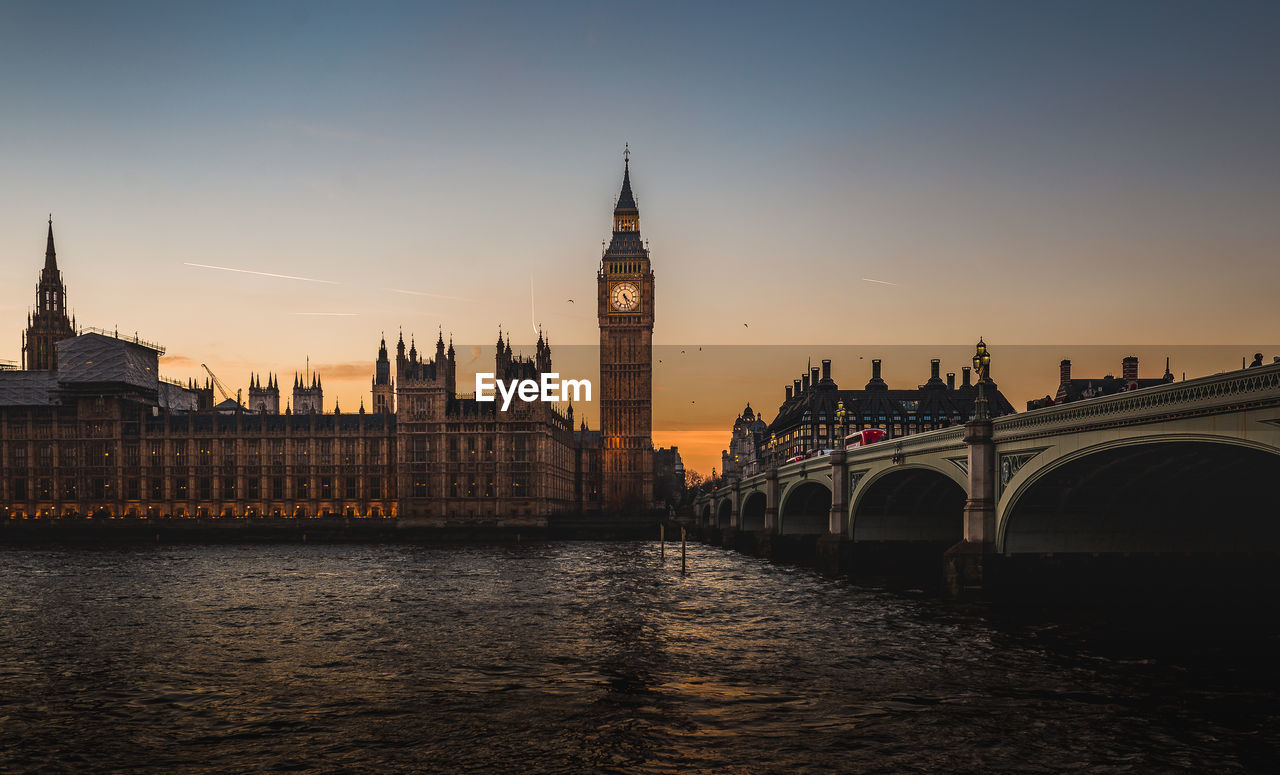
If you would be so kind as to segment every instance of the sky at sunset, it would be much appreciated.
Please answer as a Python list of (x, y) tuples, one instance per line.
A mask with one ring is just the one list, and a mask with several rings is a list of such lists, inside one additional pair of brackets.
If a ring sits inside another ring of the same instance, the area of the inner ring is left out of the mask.
[[(707, 471), (745, 401), (779, 403), (784, 382), (835, 347), (841, 384), (866, 382), (858, 356), (884, 357), (890, 386), (910, 387), (925, 380), (931, 349), (957, 372), (978, 336), (1018, 357), (992, 370), (1016, 407), (1055, 388), (1058, 359), (1069, 356), (1101, 375), (1118, 371), (1122, 348), (1142, 356), (1144, 376), (1158, 376), (1169, 354), (1179, 378), (1238, 366), (1240, 356), (1280, 340), (1280, 4), (1244, 2), (582, 3), (0, 3), (0, 332), (0, 359), (15, 360), (43, 258), (47, 214), (53, 214), (59, 261), (78, 322), (164, 343), (164, 373), (185, 380), (207, 363), (233, 388), (247, 386), (249, 371), (280, 373), (286, 387), (309, 360), (346, 411), (366, 398), (380, 334), (413, 336), (427, 350), (442, 328), (471, 360), (503, 330), (529, 354), (539, 324), (578, 369), (596, 340), (595, 273), (620, 183), (624, 142), (632, 149), (632, 180), (657, 279), (655, 342), (662, 347), (715, 346), (761, 366), (729, 381), (719, 368), (655, 369), (655, 441), (680, 444), (693, 467)], [(785, 358), (759, 355), (786, 344)]]

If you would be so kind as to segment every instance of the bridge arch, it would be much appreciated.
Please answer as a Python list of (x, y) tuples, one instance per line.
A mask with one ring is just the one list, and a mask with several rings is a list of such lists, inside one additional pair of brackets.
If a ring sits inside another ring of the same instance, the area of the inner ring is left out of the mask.
[(807, 479), (798, 482), (789, 487), (781, 500), (778, 529), (779, 534), (826, 534), (829, 530), (832, 495), (831, 489), (821, 480)]
[(717, 507), (717, 517), (716, 526), (720, 528), (727, 528), (732, 526), (732, 501), (728, 498), (721, 500)]
[(765, 516), (767, 501), (765, 493), (758, 491), (747, 494), (740, 508), (739, 521), (741, 530), (748, 531), (763, 531), (765, 527)]
[(1280, 521), (1274, 518), (1277, 497), (1272, 485), (1280, 479), (1280, 451), (1260, 444), (1222, 436), (1184, 434), (1135, 437), (1088, 446), (1060, 458), (1049, 460), (1027, 474), (1011, 493), (1006, 493), (998, 516), (997, 547), (1003, 553), (1203, 553), (1280, 552)]
[(962, 539), (964, 534), (963, 512), (968, 493), (958, 468), (954, 473), (930, 466), (917, 464), (893, 467), (876, 473), (860, 484), (849, 511), (848, 535), (856, 541), (921, 541), (954, 543)]
[(712, 524), (712, 507), (710, 502), (708, 501), (702, 508), (700, 515), (700, 520), (701, 524), (709, 526)]

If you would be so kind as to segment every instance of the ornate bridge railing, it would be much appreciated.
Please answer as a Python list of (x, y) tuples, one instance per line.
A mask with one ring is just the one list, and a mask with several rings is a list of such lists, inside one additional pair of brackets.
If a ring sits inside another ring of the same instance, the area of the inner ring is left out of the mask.
[(916, 453), (923, 451), (953, 447), (963, 447), (964, 425), (956, 425), (885, 440), (850, 452), (848, 460), (874, 460), (883, 457), (888, 457), (897, 452), (908, 453)]
[(1266, 406), (1280, 406), (1280, 364), (1232, 372), (1100, 398), (1090, 399), (995, 419), (993, 424), (996, 442), (1063, 432), (1148, 423), (1207, 414), (1223, 414)]

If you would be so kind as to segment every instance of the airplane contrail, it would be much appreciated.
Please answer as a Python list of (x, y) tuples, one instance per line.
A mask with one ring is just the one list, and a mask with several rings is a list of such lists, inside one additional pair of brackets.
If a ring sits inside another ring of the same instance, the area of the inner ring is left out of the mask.
[(357, 316), (361, 313), (339, 312), (294, 312), (293, 315), (306, 316)]
[(531, 326), (534, 332), (539, 334), (536, 323), (536, 316), (534, 302), (534, 294), (533, 277), (531, 274), (530, 281), (531, 307)]
[(184, 262), (184, 265), (193, 267), (210, 269), (278, 278), (326, 284), (340, 284), (335, 281), (303, 277), (234, 268), (188, 262)]
[(435, 298), (473, 302), (477, 301), (475, 299), (448, 295), (402, 289), (390, 289), (394, 292), (403, 294)]
[(897, 283), (886, 281), (869, 278), (862, 278), (862, 280), (867, 282), (897, 287), (899, 284)]

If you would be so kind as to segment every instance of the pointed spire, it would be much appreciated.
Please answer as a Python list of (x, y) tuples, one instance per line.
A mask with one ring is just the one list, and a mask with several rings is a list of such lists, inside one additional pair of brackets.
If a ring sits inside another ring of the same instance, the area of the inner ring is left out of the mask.
[(45, 269), (57, 271), (55, 246), (52, 228), (52, 219), (50, 213), (49, 218), (47, 239), (46, 258)]
[(629, 176), (629, 144), (625, 146), (624, 155), (624, 178), (618, 200), (615, 209), (615, 214), (622, 214), (624, 211), (630, 213), (637, 212), (637, 208), (632, 191)]

